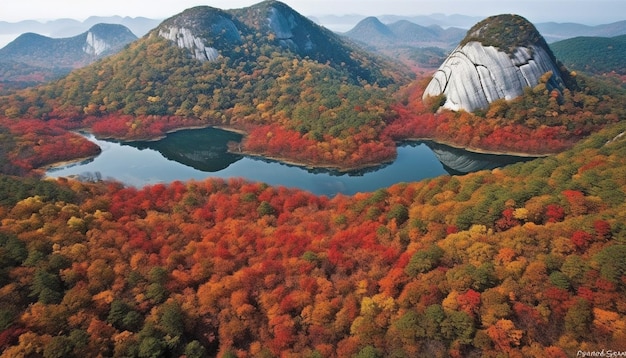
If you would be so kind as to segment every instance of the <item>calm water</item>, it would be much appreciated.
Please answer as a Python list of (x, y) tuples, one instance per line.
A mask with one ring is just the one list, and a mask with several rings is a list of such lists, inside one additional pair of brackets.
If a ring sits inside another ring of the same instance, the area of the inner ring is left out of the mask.
[[(178, 180), (183, 181), (192, 179), (199, 180), (210, 177), (229, 178), (240, 177), (252, 181), (259, 181), (276, 186), (297, 187), (319, 195), (353, 194), (357, 192), (373, 191), (400, 182), (418, 181), (423, 179), (458, 172), (448, 165), (444, 166), (437, 157), (459, 159), (453, 148), (437, 146), (433, 152), (426, 143), (413, 143), (399, 146), (397, 158), (393, 163), (357, 172), (343, 173), (325, 170), (310, 170), (273, 161), (244, 156), (227, 152), (227, 142), (241, 141), (241, 135), (213, 128), (205, 129), (185, 130), (169, 134), (165, 139), (159, 141), (122, 143), (97, 139), (92, 136), (86, 136), (102, 148), (102, 152), (98, 157), (79, 163), (52, 169), (47, 174), (52, 177), (62, 177), (77, 176), (85, 178), (115, 179), (129, 185), (140, 187), (147, 184), (166, 183)], [(503, 163), (492, 163), (488, 160), (487, 165), (479, 164), (480, 168), (499, 166)], [(461, 157), (466, 156), (467, 152), (461, 151)], [(511, 162), (521, 159), (512, 157)], [(503, 156), (492, 156), (502, 160)]]

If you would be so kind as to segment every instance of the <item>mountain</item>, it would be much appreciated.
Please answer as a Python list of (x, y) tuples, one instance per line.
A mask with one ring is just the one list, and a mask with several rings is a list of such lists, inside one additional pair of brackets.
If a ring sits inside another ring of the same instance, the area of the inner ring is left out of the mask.
[(582, 71), (599, 74), (613, 72), (620, 74), (626, 74), (626, 60), (624, 56), (626, 52), (626, 35), (612, 37), (578, 37), (560, 41), (551, 44), (550, 46), (553, 52), (565, 66), (572, 70)]
[(392, 30), (375, 17), (367, 17), (359, 22), (354, 28), (343, 34), (346, 36), (356, 41), (368, 44), (377, 44), (381, 43), (388, 44), (396, 40), (396, 35), (391, 31)]
[[(470, 29), (459, 45), (448, 57), (434, 75), (424, 92), (423, 98), (444, 96), (441, 100), (444, 108), (471, 112), (478, 109), (485, 109), (492, 102), (498, 99), (510, 100), (523, 94), (526, 87), (533, 87), (545, 79), (548, 90), (564, 88), (564, 84), (554, 56), (544, 39), (533, 25), (524, 18), (516, 15), (498, 15), (483, 20)], [(548, 72), (552, 72), (550, 78), (541, 78)]]
[(590, 26), (576, 23), (560, 23), (550, 22), (535, 24), (538, 30), (549, 43), (575, 37), (585, 36), (586, 37), (613, 37), (626, 34), (626, 20), (607, 24), (603, 24), (594, 26)]
[(387, 25), (382, 22), (376, 17), (368, 17), (359, 22), (355, 27), (343, 35), (371, 50), (399, 60), (412, 67), (431, 68), (439, 66), (447, 56), (446, 51), (451, 50), (464, 36), (466, 31), (461, 29), (452, 27), (446, 30), (435, 24), (427, 27), (405, 20), (400, 20)]
[[(482, 19), (481, 17), (477, 17), (461, 15), (430, 14), (432, 15), (418, 15), (414, 16), (398, 15), (381, 15), (376, 17), (381, 21), (386, 24), (394, 23), (402, 20), (406, 20), (427, 27), (432, 25), (436, 25), (444, 28), (455, 27), (467, 29)], [(318, 15), (310, 18), (317, 23), (335, 31), (341, 33), (346, 32), (355, 27), (361, 21), (368, 17), (366, 16), (357, 14), (339, 15), (332, 15)]]
[[(72, 69), (84, 66), (106, 56), (119, 51), (126, 45), (138, 38), (129, 29), (121, 25), (109, 24), (96, 24), (84, 33), (73, 37), (57, 39), (33, 33), (27, 33), (23, 34), (0, 50), (0, 81), (18, 81), (23, 80), (25, 70), (38, 73), (46, 80), (53, 76), (67, 73)], [(35, 80), (36, 76), (31, 76), (30, 80)]]
[(402, 20), (386, 25), (375, 17), (368, 17), (359, 22), (354, 28), (343, 34), (351, 39), (370, 47), (377, 49), (391, 48), (400, 46), (407, 47), (430, 47), (453, 48), (464, 36), (466, 31), (459, 28), (452, 28), (444, 29), (438, 25), (422, 26), (407, 20)]
[(0, 21), (0, 35), (15, 35), (16, 38), (19, 34), (30, 32), (42, 34), (55, 38), (73, 37), (87, 31), (95, 25), (102, 23), (123, 25), (132, 31), (136, 36), (140, 37), (146, 34), (160, 23), (163, 19), (153, 19), (142, 17), (132, 17), (110, 16), (105, 17), (99, 16), (92, 16), (83, 21), (79, 21), (74, 19), (58, 19), (44, 22), (32, 20), (27, 20), (16, 22), (12, 22)]

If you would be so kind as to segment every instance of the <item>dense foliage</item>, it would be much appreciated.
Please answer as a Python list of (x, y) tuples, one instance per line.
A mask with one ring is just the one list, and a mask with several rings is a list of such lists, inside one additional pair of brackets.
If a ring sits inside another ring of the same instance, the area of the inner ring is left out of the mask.
[(77, 134), (68, 131), (57, 123), (50, 122), (44, 123), (38, 120), (22, 119), (18, 121), (11, 120), (0, 116), (0, 173), (19, 175), (33, 174), (37, 169), (48, 164), (74, 160), (97, 155), (101, 150), (97, 145)]
[(615, 72), (622, 75), (626, 75), (626, 60), (623, 54), (626, 53), (626, 35), (609, 38), (601, 37), (578, 37), (553, 43), (550, 46), (556, 57), (565, 65), (572, 70), (583, 71), (596, 74), (601, 74)]
[(28, 356), (58, 357), (79, 356), (157, 357), (162, 356), (325, 356), (410, 357), (427, 355), (561, 357), (575, 355), (580, 350), (625, 350), (626, 292), (626, 204), (626, 124), (614, 125), (564, 153), (499, 170), (397, 185), (371, 193), (328, 199), (299, 191), (234, 180), (163, 184), (137, 189), (112, 183), (87, 184), (65, 180), (43, 184), (2, 176), (0, 193), (21, 192), (0, 202), (0, 347), (3, 357)]
[(485, 46), (493, 46), (511, 54), (517, 47), (527, 47), (531, 45), (535, 45), (549, 49), (548, 45), (532, 23), (519, 15), (509, 14), (504, 15), (498, 15), (489, 17), (481, 21), (468, 30), (466, 37), (461, 41), (461, 45), (474, 41), (480, 42)]
[(533, 88), (526, 88), (524, 95), (510, 101), (502, 100), (494, 101), (487, 110), (470, 113), (462, 111), (456, 112), (439, 108), (441, 98), (432, 98), (422, 101), (423, 86), (417, 84), (406, 91), (406, 105), (393, 107), (399, 114), (399, 119), (385, 127), (384, 133), (396, 140), (411, 138), (432, 138), (462, 147), (499, 152), (512, 152), (532, 154), (556, 153), (572, 146), (575, 142), (609, 124), (615, 123), (626, 117), (626, 110), (622, 104), (626, 99), (626, 92), (610, 80), (573, 74), (565, 77), (569, 85), (561, 94), (556, 90), (548, 91), (546, 84), (552, 74), (548, 72), (540, 79), (540, 83)]

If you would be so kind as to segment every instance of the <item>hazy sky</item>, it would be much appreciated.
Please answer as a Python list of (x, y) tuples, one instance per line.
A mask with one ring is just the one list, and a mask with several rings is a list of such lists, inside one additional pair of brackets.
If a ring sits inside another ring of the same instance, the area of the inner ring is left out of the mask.
[[(626, 1), (622, 0), (458, 0), (421, 1), (417, 0), (284, 0), (285, 3), (304, 15), (347, 14), (378, 15), (390, 14), (395, 15), (427, 15), (435, 13), (483, 16), (505, 13), (515, 13), (523, 16), (533, 22), (555, 21), (560, 22), (577, 22), (591, 25), (626, 20)], [(152, 18), (166, 18), (182, 11), (187, 8), (199, 5), (207, 5), (223, 9), (240, 8), (260, 2), (260, 0), (157, 0), (150, 1), (140, 0), (0, 0), (0, 21), (14, 22), (27, 19), (47, 20), (61, 18), (71, 18), (83, 20), (92, 15), (101, 16), (121, 15), (134, 17), (141, 16)]]

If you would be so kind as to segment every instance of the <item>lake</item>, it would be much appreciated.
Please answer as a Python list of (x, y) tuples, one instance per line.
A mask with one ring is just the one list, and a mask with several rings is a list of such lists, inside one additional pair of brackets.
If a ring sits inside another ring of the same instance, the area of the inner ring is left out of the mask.
[(349, 195), (359, 192), (369, 192), (401, 182), (417, 181), (442, 175), (461, 174), (471, 171), (493, 168), (529, 158), (472, 153), (430, 142), (416, 142), (399, 145), (397, 158), (391, 163), (367, 169), (344, 173), (336, 171), (319, 169), (312, 170), (275, 161), (227, 152), (227, 142), (238, 142), (242, 138), (240, 134), (213, 128), (183, 130), (169, 134), (163, 139), (156, 141), (122, 142), (98, 139), (91, 135), (84, 135), (103, 149), (99, 156), (85, 161), (51, 169), (46, 174), (51, 177), (77, 177), (84, 180), (103, 179), (113, 179), (138, 188), (147, 184), (168, 183), (173, 181), (200, 180), (210, 177), (229, 178), (243, 178), (249, 181), (264, 182), (270, 185), (301, 188), (318, 195), (334, 196), (339, 193)]

